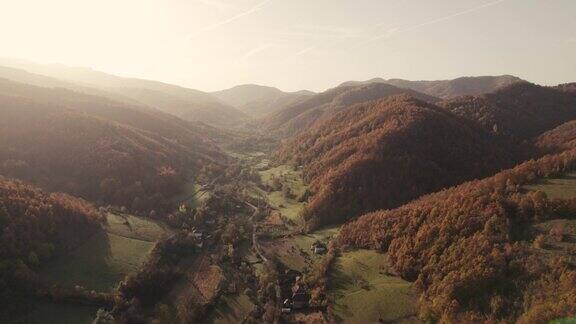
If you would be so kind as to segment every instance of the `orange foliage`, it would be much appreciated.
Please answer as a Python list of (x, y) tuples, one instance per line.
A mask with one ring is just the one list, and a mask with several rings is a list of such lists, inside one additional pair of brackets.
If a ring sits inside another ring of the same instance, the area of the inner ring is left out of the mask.
[(576, 213), (576, 200), (550, 200), (541, 192), (524, 192), (520, 186), (548, 176), (555, 176), (576, 169), (576, 149), (556, 155), (547, 156), (536, 161), (529, 161), (487, 179), (465, 183), (456, 187), (429, 195), (394, 210), (378, 211), (365, 215), (343, 227), (340, 236), (340, 242), (345, 245), (388, 251), (391, 263), (404, 278), (415, 281), (415, 285), (421, 293), (421, 316), (455, 322), (499, 320), (510, 321), (520, 319), (524, 322), (541, 323), (576, 312), (576, 305), (573, 301), (576, 295), (574, 260), (564, 256), (542, 255), (531, 246), (530, 225), (547, 219), (571, 217)]

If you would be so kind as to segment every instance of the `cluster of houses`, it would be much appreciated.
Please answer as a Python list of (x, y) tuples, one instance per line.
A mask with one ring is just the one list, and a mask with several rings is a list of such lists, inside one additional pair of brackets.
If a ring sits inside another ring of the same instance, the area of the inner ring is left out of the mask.
[(302, 274), (295, 270), (290, 269), (285, 271), (282, 282), (283, 292), (284, 298), (282, 306), (282, 312), (285, 313), (290, 313), (290, 312), (308, 307), (310, 298), (310, 293), (308, 288), (302, 279)]
[[(290, 269), (286, 270), (282, 279), (283, 294), (284, 298), (282, 306), (282, 313), (290, 313), (295, 310), (299, 310), (307, 308), (310, 306), (310, 292), (308, 287), (302, 279), (302, 274), (295, 270)], [(327, 250), (327, 245), (317, 240), (310, 246), (310, 250), (315, 254), (324, 254)]]

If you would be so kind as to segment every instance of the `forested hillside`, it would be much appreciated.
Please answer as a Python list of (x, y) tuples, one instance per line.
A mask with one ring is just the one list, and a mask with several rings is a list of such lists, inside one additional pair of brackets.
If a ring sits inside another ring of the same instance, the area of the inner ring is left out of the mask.
[(305, 179), (309, 182), (314, 193), (303, 215), (310, 227), (338, 223), (365, 212), (385, 208), (393, 208), (427, 193), (468, 180), (486, 176), (514, 163), (514, 157), (503, 148), (499, 147), (490, 135), (472, 124), (432, 104), (405, 96), (397, 96), (390, 98), (350, 106), (283, 145), (277, 155), (279, 161), (303, 166)]
[(35, 271), (41, 264), (55, 256), (73, 249), (89, 237), (99, 229), (102, 217), (91, 205), (86, 202), (64, 194), (47, 194), (34, 187), (15, 181), (0, 177), (0, 224), (2, 228), (0, 235), (0, 321), (14, 311), (20, 311), (27, 303), (24, 296), (35, 291), (38, 279)]
[(85, 95), (66, 90), (41, 88), (5, 81), (1, 81), (0, 89), (0, 174), (26, 180), (50, 191), (64, 191), (96, 202), (125, 206), (136, 211), (161, 211), (167, 207), (167, 198), (178, 192), (187, 177), (196, 174), (204, 165), (223, 162), (225, 157), (209, 138), (193, 125), (161, 112), (123, 105), (103, 98)]
[(348, 81), (342, 85), (353, 85), (373, 83), (384, 83), (396, 86), (402, 88), (410, 89), (436, 97), (441, 98), (450, 98), (468, 95), (479, 95), (495, 91), (503, 87), (524, 81), (516, 77), (508, 75), (490, 76), (468, 77), (462, 77), (451, 80), (419, 81), (415, 81), (399, 79), (392, 79), (386, 80), (378, 78), (362, 82), (354, 81)]
[(425, 101), (434, 102), (438, 99), (410, 90), (398, 88), (390, 85), (377, 83), (365, 85), (340, 87), (334, 88), (295, 103), (274, 114), (273, 114), (262, 119), (264, 128), (281, 138), (286, 138), (297, 134), (304, 130), (308, 129), (316, 123), (327, 119), (339, 111), (353, 104), (359, 103), (400, 94), (406, 94)]
[[(573, 315), (576, 311), (576, 277), (574, 251), (561, 249), (551, 252), (543, 249), (543, 237), (537, 237), (533, 225), (553, 219), (573, 218), (576, 213), (576, 200), (550, 200), (541, 192), (527, 192), (522, 186), (545, 178), (567, 173), (576, 169), (576, 151), (571, 150), (561, 154), (530, 161), (481, 181), (474, 181), (424, 197), (397, 209), (379, 211), (367, 214), (344, 226), (341, 231), (340, 241), (343, 245), (387, 251), (392, 264), (402, 277), (413, 281), (420, 292), (420, 315), (433, 321), (450, 322), (495, 322), (546, 323), (554, 319)], [(560, 243), (564, 238), (563, 230), (551, 230), (550, 235)]]
[(460, 116), (475, 121), (487, 130), (503, 137), (507, 137), (518, 142), (531, 139), (536, 136), (561, 124), (576, 118), (576, 95), (568, 91), (563, 91), (549, 87), (544, 87), (524, 82), (511, 85), (495, 92), (476, 97), (461, 97), (443, 102), (442, 106)]
[(567, 149), (576, 148), (576, 120), (572, 120), (542, 134), (535, 139), (535, 146), (543, 152), (557, 152), (562, 151)]

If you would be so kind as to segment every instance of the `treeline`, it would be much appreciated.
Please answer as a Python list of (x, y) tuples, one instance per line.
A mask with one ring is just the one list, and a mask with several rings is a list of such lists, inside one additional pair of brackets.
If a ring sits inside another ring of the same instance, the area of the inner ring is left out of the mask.
[(549, 200), (543, 192), (526, 192), (522, 186), (547, 177), (558, 176), (576, 169), (576, 149), (530, 161), (486, 179), (469, 182), (453, 188), (429, 195), (396, 209), (369, 213), (343, 227), (339, 236), (342, 246), (377, 249), (388, 253), (391, 263), (402, 277), (414, 282), (420, 294), (420, 315), (425, 319), (444, 322), (495, 322), (546, 323), (551, 320), (573, 315), (576, 311), (576, 260), (572, 250), (561, 253), (544, 253), (532, 244), (536, 238), (530, 225), (551, 219), (576, 217), (576, 200)]
[(468, 122), (432, 104), (404, 96), (398, 96), (378, 101), (374, 101), (348, 107), (325, 122), (309, 130), (282, 147), (276, 156), (281, 162), (304, 166), (304, 176), (314, 194), (302, 214), (310, 228), (344, 221), (359, 214), (383, 208), (393, 208), (427, 193), (472, 179), (489, 175), (514, 164), (514, 157), (506, 150), (498, 146), (489, 134)]
[(69, 91), (39, 88), (2, 81), (0, 85), (0, 130), (0, 174), (29, 181), (49, 191), (63, 191), (103, 205), (123, 206), (132, 211), (149, 214), (152, 210), (158, 214), (173, 208), (169, 198), (178, 193), (187, 178), (197, 176), (202, 166), (221, 163), (224, 159), (223, 155), (208, 137), (202, 135), (190, 124), (147, 108), (126, 106), (101, 98), (83, 95)]
[(9, 316), (13, 313), (21, 311), (27, 305), (26, 301), (29, 296), (35, 294), (38, 289), (43, 288), (36, 271), (42, 264), (55, 256), (66, 252), (76, 247), (101, 228), (100, 224), (104, 219), (91, 205), (86, 202), (64, 194), (47, 194), (36, 188), (17, 181), (7, 179), (0, 177), (0, 312), (1, 316)]

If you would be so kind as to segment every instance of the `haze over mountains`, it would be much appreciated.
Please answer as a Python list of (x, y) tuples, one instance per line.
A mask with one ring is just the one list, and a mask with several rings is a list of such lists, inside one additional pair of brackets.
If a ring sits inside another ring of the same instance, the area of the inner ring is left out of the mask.
[(224, 102), (238, 109), (251, 116), (258, 117), (279, 111), (295, 102), (314, 95), (311, 91), (304, 90), (296, 92), (284, 92), (276, 88), (250, 84), (248, 85), (240, 85), (229, 89), (213, 92), (212, 95)]
[[(38, 76), (35, 77), (35, 84), (52, 87), (57, 86), (71, 87), (69, 83), (73, 83), (72, 90), (83, 90), (79, 87), (97, 89), (102, 95), (118, 100), (125, 99), (158, 109), (189, 121), (198, 121), (213, 125), (230, 127), (239, 123), (248, 116), (240, 111), (220, 101), (206, 93), (196, 90), (154, 81), (120, 77), (84, 68), (74, 68), (58, 65), (42, 65), (23, 61), (5, 60), (0, 60), (0, 64), (26, 71), (38, 75), (66, 81), (68, 85), (55, 82), (49, 79), (43, 79)], [(17, 75), (13, 72), (0, 76), (8, 79), (15, 78), (15, 81), (23, 80), (23, 76)], [(33, 78), (29, 74), (28, 79)]]

